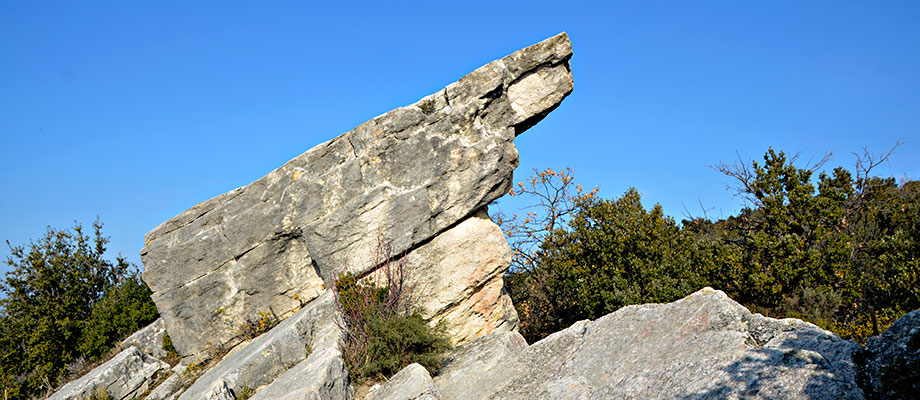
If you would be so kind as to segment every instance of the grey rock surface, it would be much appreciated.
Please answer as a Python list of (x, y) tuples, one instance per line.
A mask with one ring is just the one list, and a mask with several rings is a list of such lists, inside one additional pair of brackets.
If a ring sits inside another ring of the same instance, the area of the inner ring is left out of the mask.
[(166, 355), (166, 351), (162, 348), (162, 340), (165, 333), (165, 323), (162, 318), (159, 318), (152, 323), (136, 332), (121, 342), (121, 347), (126, 348), (132, 346), (136, 347), (143, 352), (154, 357), (163, 359)]
[(510, 378), (505, 368), (528, 346), (525, 340), (518, 332), (501, 331), (491, 334), (482, 336), (454, 349), (446, 360), (443, 368), (434, 379), (443, 399), (480, 399), (485, 398)]
[(239, 350), (229, 354), (194, 382), (179, 398), (183, 400), (196, 400), (212, 395), (219, 395), (215, 391), (225, 384), (234, 392), (245, 386), (256, 388), (269, 384), (288, 370), (306, 359), (315, 350), (336, 349), (340, 331), (334, 320), (334, 299), (331, 291), (327, 291), (319, 297), (266, 333), (254, 339)]
[(392, 110), (308, 151), (247, 186), (229, 192), (195, 206), (148, 232), (141, 255), (145, 266), (143, 274), (176, 348), (183, 356), (199, 353), (210, 343), (227, 343), (234, 335), (225, 328), (225, 320), (238, 321), (257, 312), (271, 310), (283, 316), (318, 295), (336, 274), (348, 269), (363, 274), (376, 266), (356, 263), (374, 252), (379, 234), (398, 254), (410, 251), (508, 192), (519, 156), (512, 140), (553, 110), (574, 88), (568, 62), (573, 52), (567, 35), (563, 33), (491, 62), (412, 105)]
[(864, 394), (856, 384), (856, 368), (853, 359), (860, 346), (810, 324), (794, 319), (777, 320), (751, 313), (721, 292), (706, 288), (674, 303), (625, 307), (595, 321), (581, 321), (507, 357), (491, 361), (493, 366), (477, 370), (470, 357), (482, 357), (482, 352), (469, 350), (495, 339), (485, 336), (460, 349), (435, 380), (445, 399), (489, 398), (494, 399), (617, 399), (621, 398), (718, 399), (862, 399)]
[(419, 364), (413, 363), (403, 369), (378, 388), (369, 392), (366, 397), (366, 400), (441, 400), (441, 395), (426, 368)]
[(153, 382), (157, 373), (170, 368), (168, 364), (147, 355), (134, 347), (129, 347), (118, 354), (108, 361), (97, 367), (82, 377), (68, 383), (48, 398), (48, 400), (59, 400), (80, 398), (82, 396), (91, 396), (99, 388), (104, 388), (110, 397), (118, 400), (138, 395), (146, 390), (149, 384)]
[(337, 348), (326, 348), (314, 352), (305, 360), (290, 369), (265, 388), (258, 391), (251, 399), (256, 400), (347, 400), (353, 398), (353, 391), (348, 380), (348, 372)]
[(860, 380), (864, 389), (870, 398), (885, 399), (914, 399), (920, 397), (920, 310), (916, 310), (901, 317), (880, 335), (868, 339), (866, 348), (861, 355), (861, 372)]
[(183, 373), (186, 367), (186, 366), (180, 363), (173, 367), (170, 371), (170, 375), (162, 382), (154, 388), (145, 398), (145, 400), (164, 400), (172, 398), (177, 398), (181, 393), (183, 381)]

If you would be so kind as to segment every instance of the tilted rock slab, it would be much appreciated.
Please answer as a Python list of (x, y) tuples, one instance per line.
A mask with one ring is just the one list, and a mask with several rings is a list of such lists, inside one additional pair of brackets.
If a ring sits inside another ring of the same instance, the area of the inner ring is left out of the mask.
[(280, 376), (269, 385), (255, 394), (250, 400), (347, 400), (353, 398), (353, 390), (350, 384), (347, 370), (341, 354), (337, 348), (333, 347), (315, 351), (306, 359), (293, 367)]
[(336, 351), (341, 332), (335, 322), (333, 293), (328, 289), (319, 297), (269, 331), (257, 337), (237, 351), (230, 353), (195, 381), (178, 399), (183, 400), (195, 400), (212, 397), (219, 397), (226, 389), (236, 393), (244, 386), (254, 389), (270, 384), (277, 378), (302, 362), (313, 358), (314, 353), (326, 350)]
[(706, 288), (674, 303), (624, 307), (595, 321), (581, 321), (528, 347), (515, 331), (483, 336), (456, 350), (435, 380), (443, 399), (684, 399), (863, 399), (863, 393), (857, 385), (854, 355), (860, 348), (856, 343), (844, 340), (813, 325), (794, 319), (778, 320), (751, 313), (721, 292)]
[(153, 381), (157, 373), (168, 369), (169, 365), (146, 354), (134, 347), (128, 347), (109, 360), (78, 379), (71, 381), (49, 397), (48, 400), (59, 400), (85, 398), (91, 398), (100, 388), (105, 390), (109, 398), (118, 400), (137, 396), (144, 392)]
[(143, 274), (177, 350), (184, 355), (199, 353), (211, 343), (226, 343), (234, 335), (224, 325), (269, 309), (282, 316), (314, 297), (342, 270), (365, 273), (375, 266), (362, 263), (375, 251), (379, 234), (398, 254), (410, 251), (509, 191), (513, 170), (518, 164), (518, 154), (512, 140), (559, 105), (574, 88), (568, 62), (573, 52), (567, 35), (563, 33), (494, 61), (416, 103), (383, 114), (334, 139), (317, 146), (251, 184), (203, 202), (148, 232), (141, 255), (145, 266)]

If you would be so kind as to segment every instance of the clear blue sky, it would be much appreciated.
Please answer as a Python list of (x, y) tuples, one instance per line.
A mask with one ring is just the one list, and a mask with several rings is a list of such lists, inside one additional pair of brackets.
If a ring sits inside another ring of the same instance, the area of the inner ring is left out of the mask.
[(302, 152), (388, 110), (414, 102), (489, 61), (565, 30), (573, 40), (575, 91), (554, 113), (517, 140), (522, 160), (516, 179), (526, 178), (532, 168), (574, 166), (583, 186), (600, 186), (603, 197), (618, 196), (632, 185), (642, 191), (646, 205), (657, 203), (680, 221), (684, 203), (696, 211), (698, 200), (726, 216), (737, 211), (740, 202), (724, 189), (726, 179), (706, 166), (726, 159), (760, 157), (769, 146), (810, 156), (835, 151), (831, 165), (851, 165), (853, 150), (884, 152), (901, 137), (907, 141), (879, 174), (920, 179), (920, 1), (737, 2), (472, 2), (296, 2), (146, 2), (4, 2), (0, 3), (0, 239), (22, 244), (42, 235), (46, 226), (69, 227), (76, 220), (88, 225), (99, 215), (111, 240), (110, 257), (119, 252), (137, 264), (145, 232), (199, 202), (253, 181)]

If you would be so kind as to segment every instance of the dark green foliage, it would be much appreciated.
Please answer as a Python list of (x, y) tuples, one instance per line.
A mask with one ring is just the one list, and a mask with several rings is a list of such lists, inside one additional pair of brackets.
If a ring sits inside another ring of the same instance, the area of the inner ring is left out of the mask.
[(132, 273), (124, 278), (122, 282), (109, 289), (100, 301), (94, 305), (89, 319), (85, 323), (78, 350), (87, 358), (92, 359), (105, 354), (115, 342), (129, 335), (154, 320), (158, 315), (157, 309), (150, 299), (151, 293), (149, 289), (140, 279), (137, 273)]
[[(679, 227), (655, 205), (648, 211), (642, 206), (639, 194), (632, 188), (619, 198), (608, 200), (591, 196), (575, 201), (568, 220), (554, 220), (555, 210), (546, 208), (567, 195), (557, 192), (537, 199), (546, 216), (530, 212), (529, 219), (554, 219), (546, 225), (557, 228), (539, 238), (540, 249), (527, 255), (528, 268), (513, 269), (505, 278), (520, 317), (522, 334), (532, 342), (583, 318), (597, 318), (628, 304), (672, 301), (706, 285), (717, 288), (753, 310), (769, 315), (802, 318), (858, 342), (878, 333), (902, 314), (920, 307), (920, 183), (914, 181), (898, 186), (894, 179), (871, 177), (870, 170), (893, 153), (881, 157), (859, 156), (854, 173), (840, 167), (812, 178), (820, 165), (802, 168), (794, 166), (795, 158), (769, 148), (762, 161), (744, 165), (720, 165), (717, 169), (738, 181), (738, 193), (749, 202), (737, 216), (715, 221), (704, 218), (685, 219)], [(511, 223), (502, 225), (507, 233), (521, 230)], [(543, 174), (530, 181), (553, 180), (554, 176)], [(514, 249), (516, 236), (510, 235)]]
[(333, 286), (336, 297), (336, 305), (342, 316), (342, 326), (345, 336), (343, 344), (343, 356), (352, 381), (359, 383), (367, 379), (386, 379), (411, 363), (419, 363), (433, 373), (439, 369), (444, 355), (451, 347), (445, 324), (439, 323), (433, 327), (408, 305), (412, 287), (406, 285), (403, 261), (392, 261), (390, 256), (378, 256), (384, 263), (370, 279), (362, 280), (350, 272), (340, 275)]
[(390, 377), (411, 363), (419, 363), (431, 372), (435, 372), (440, 369), (444, 354), (451, 348), (450, 343), (447, 337), (444, 324), (439, 324), (434, 327), (429, 326), (427, 321), (418, 314), (414, 313), (407, 315), (395, 315), (385, 318), (371, 318), (368, 322), (369, 333), (366, 351), (366, 363), (353, 366), (354, 370), (353, 375), (368, 378)]
[(102, 224), (98, 221), (93, 224), (93, 236), (88, 236), (78, 224), (70, 230), (56, 230), (49, 227), (44, 237), (30, 243), (29, 247), (10, 245), (11, 255), (6, 264), (13, 268), (6, 275), (1, 288), (5, 296), (0, 302), (0, 387), (7, 398), (26, 398), (54, 388), (65, 375), (67, 365), (78, 360), (93, 360), (107, 352), (116, 341), (154, 320), (158, 316), (148, 289), (139, 279), (135, 267), (119, 257), (114, 263), (103, 258), (108, 239), (101, 235)]
[(577, 211), (568, 224), (568, 229), (559, 229), (547, 236), (537, 253), (538, 267), (509, 276), (508, 286), (520, 314), (524, 315), (521, 326), (522, 333), (528, 340), (533, 341), (582, 319), (595, 319), (626, 305), (647, 302), (668, 302), (689, 294), (701, 284), (701, 280), (691, 269), (688, 238), (670, 218), (664, 216), (659, 205), (648, 211), (642, 206), (639, 193), (633, 188), (619, 198), (611, 200), (588, 198), (577, 201)]

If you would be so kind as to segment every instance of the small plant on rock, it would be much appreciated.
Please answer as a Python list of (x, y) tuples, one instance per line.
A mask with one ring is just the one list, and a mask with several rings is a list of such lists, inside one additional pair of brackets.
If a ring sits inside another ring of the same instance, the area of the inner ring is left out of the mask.
[(387, 378), (411, 363), (418, 363), (434, 373), (440, 368), (444, 353), (451, 347), (445, 324), (441, 321), (433, 327), (416, 311), (410, 305), (412, 286), (407, 283), (405, 272), (405, 263), (403, 259), (395, 260), (390, 255), (390, 249), (378, 241), (377, 270), (365, 279), (349, 272), (338, 276), (333, 286), (337, 307), (343, 317), (339, 324), (344, 333), (343, 356), (353, 382), (360, 383), (368, 379)]
[(260, 311), (256, 317), (248, 317), (237, 326), (237, 333), (245, 340), (252, 339), (270, 330), (279, 323), (279, 318), (270, 312), (262, 312)]

